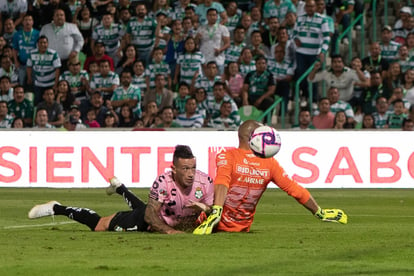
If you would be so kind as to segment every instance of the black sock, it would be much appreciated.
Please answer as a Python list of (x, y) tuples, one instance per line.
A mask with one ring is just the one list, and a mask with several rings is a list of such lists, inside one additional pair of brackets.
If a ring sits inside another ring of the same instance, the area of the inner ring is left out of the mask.
[(86, 208), (70, 207), (55, 204), (53, 208), (55, 215), (64, 215), (71, 219), (86, 225), (93, 231), (94, 231), (101, 217), (94, 211)]
[(142, 201), (134, 194), (126, 188), (126, 186), (122, 184), (122, 185), (117, 188), (116, 191), (116, 192), (122, 196), (128, 205), (131, 209), (143, 208), (143, 207), (147, 205)]

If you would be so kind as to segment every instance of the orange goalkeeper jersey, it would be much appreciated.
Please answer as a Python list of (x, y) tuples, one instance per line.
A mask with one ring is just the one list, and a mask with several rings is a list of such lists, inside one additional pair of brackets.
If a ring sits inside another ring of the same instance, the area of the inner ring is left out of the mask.
[(257, 157), (249, 150), (245, 150), (237, 148), (228, 150), (221, 153), (216, 156), (217, 168), (217, 175), (214, 181), (215, 185), (222, 184), (228, 187), (228, 191), (223, 208), (222, 218), (217, 227), (217, 231), (240, 232), (248, 232), (253, 221), (256, 208), (258, 202), (269, 183), (273, 182), (279, 187), (302, 204), (306, 203), (310, 197), (310, 193), (304, 188), (287, 176), (284, 170), (274, 158), (269, 158), (265, 159)]

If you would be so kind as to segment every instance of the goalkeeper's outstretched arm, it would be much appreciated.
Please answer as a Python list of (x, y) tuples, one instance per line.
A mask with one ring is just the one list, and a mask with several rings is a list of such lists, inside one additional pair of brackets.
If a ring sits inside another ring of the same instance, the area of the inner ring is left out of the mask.
[(313, 213), (315, 217), (323, 221), (328, 222), (335, 222), (343, 224), (347, 224), (347, 216), (343, 210), (337, 209), (323, 209), (319, 207), (317, 203), (311, 195), (309, 199), (303, 206)]
[(311, 195), (309, 199), (305, 204), (302, 205), (307, 209), (313, 214), (315, 214), (318, 210), (319, 207), (317, 203), (313, 197)]

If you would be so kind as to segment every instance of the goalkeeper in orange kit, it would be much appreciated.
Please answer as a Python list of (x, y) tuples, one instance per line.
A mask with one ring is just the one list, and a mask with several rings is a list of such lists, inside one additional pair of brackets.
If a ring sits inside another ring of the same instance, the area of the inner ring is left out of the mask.
[(312, 197), (309, 191), (287, 176), (284, 170), (274, 158), (260, 158), (254, 155), (250, 149), (248, 143), (251, 133), (262, 124), (252, 120), (248, 120), (241, 125), (238, 131), (239, 143), (239, 147), (224, 152), (217, 155), (216, 159), (217, 165), (217, 175), (214, 182), (214, 203), (211, 214), (200, 226), (195, 229), (193, 233), (198, 235), (209, 234), (215, 229), (218, 231), (237, 232), (249, 232), (250, 227), (253, 222), (257, 204), (266, 188), (269, 183), (273, 182), (280, 188), (288, 194), (293, 197), (319, 219), (323, 221), (334, 222), (345, 224), (347, 223), (347, 216), (341, 209), (322, 209)]

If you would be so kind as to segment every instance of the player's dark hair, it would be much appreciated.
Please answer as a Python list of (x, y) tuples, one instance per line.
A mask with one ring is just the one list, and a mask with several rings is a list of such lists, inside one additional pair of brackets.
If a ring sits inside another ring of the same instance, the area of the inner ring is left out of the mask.
[(173, 156), (173, 164), (175, 165), (178, 161), (179, 158), (184, 159), (191, 159), (195, 158), (190, 147), (186, 145), (177, 145), (175, 148), (175, 150)]

